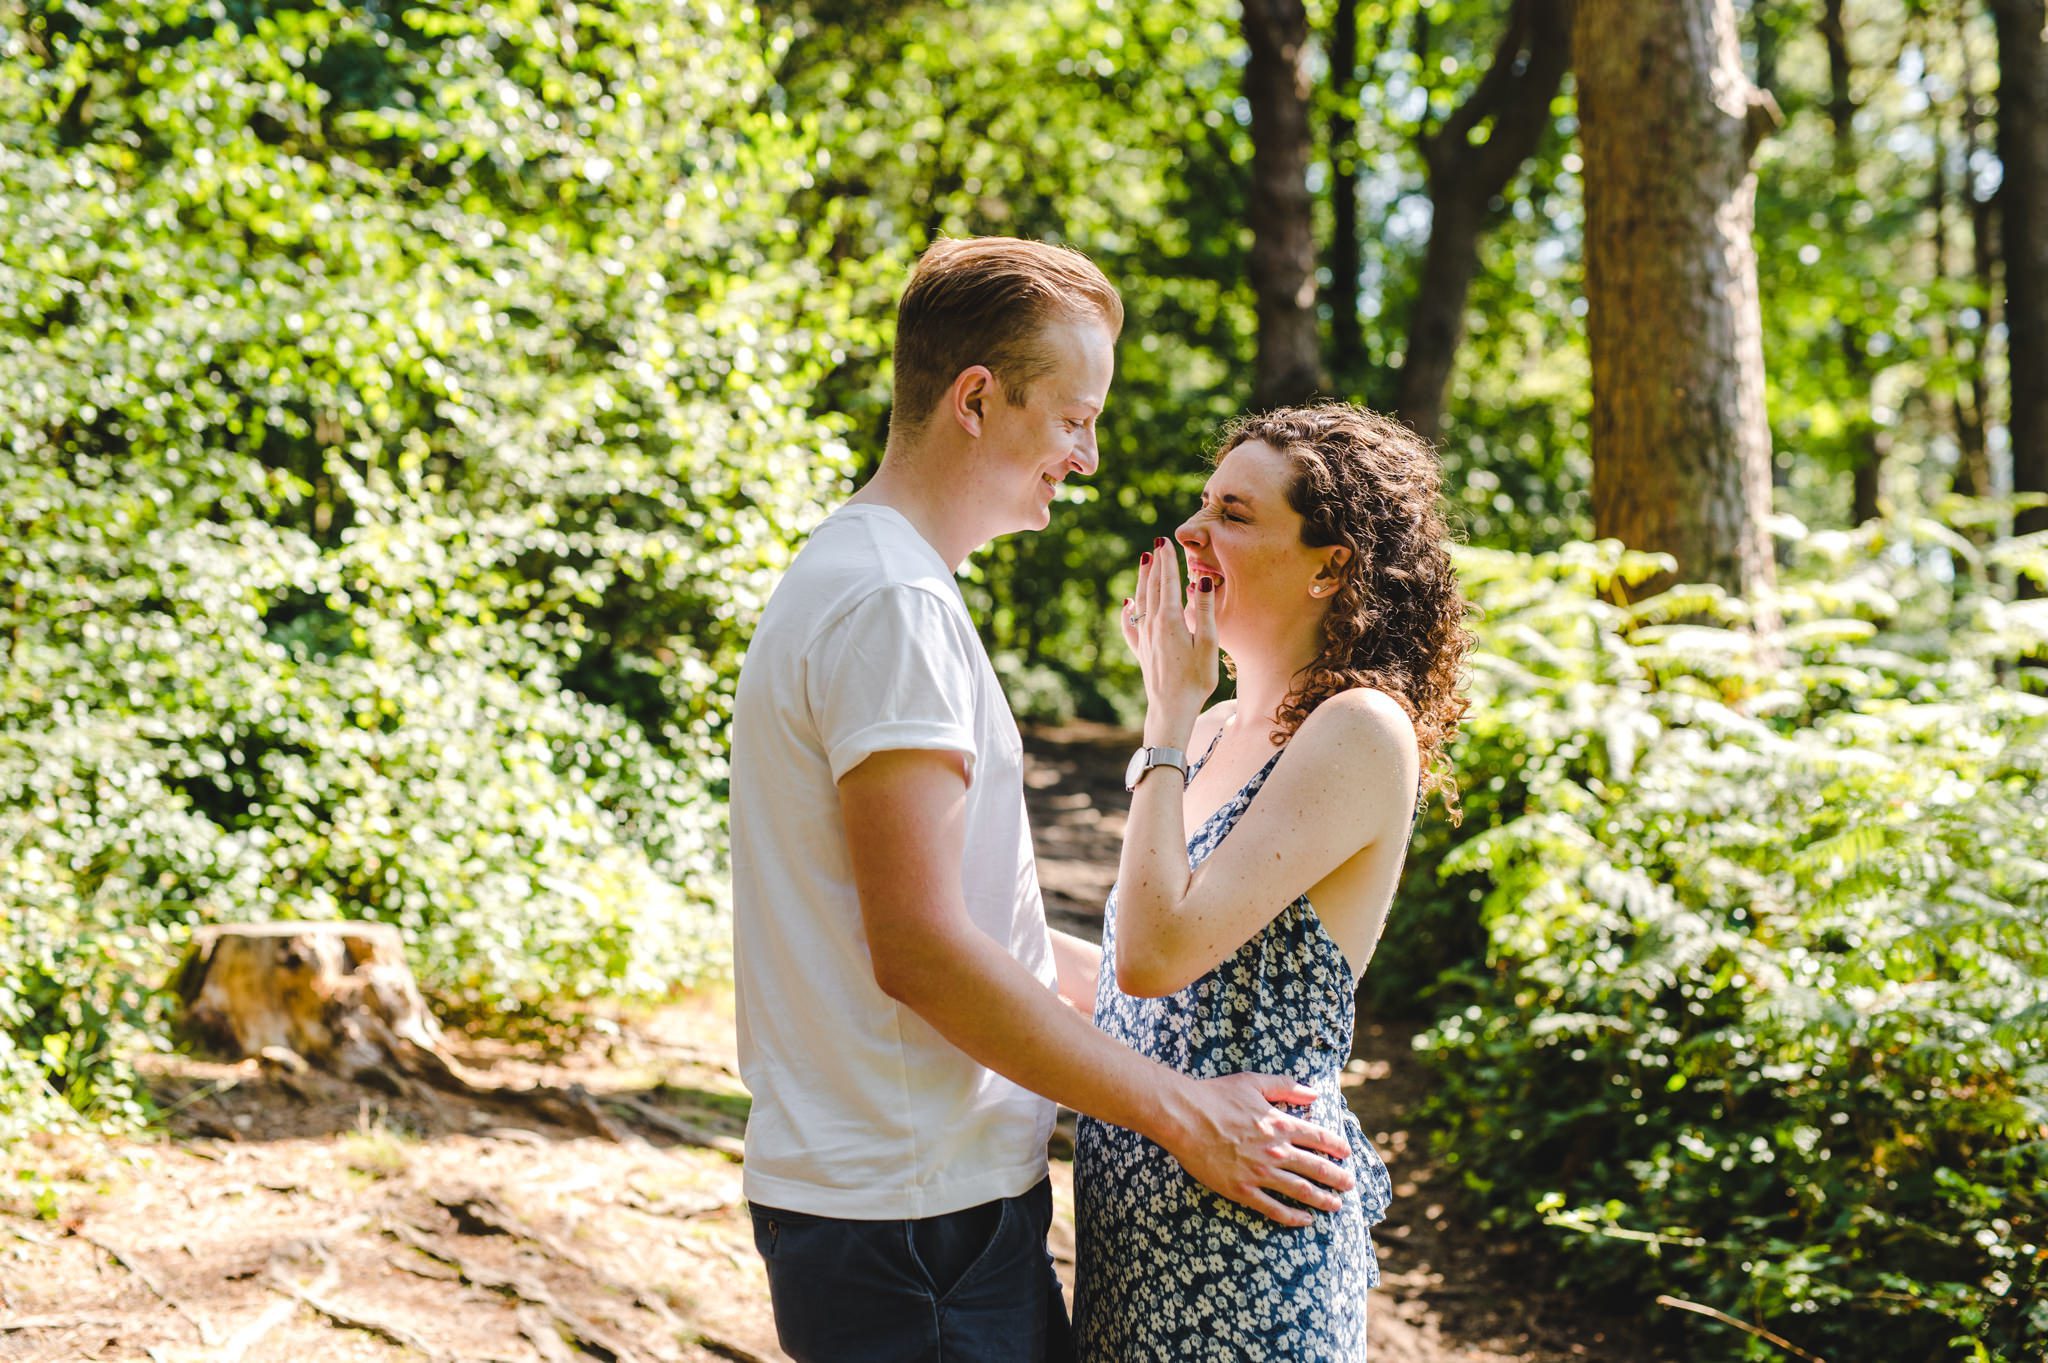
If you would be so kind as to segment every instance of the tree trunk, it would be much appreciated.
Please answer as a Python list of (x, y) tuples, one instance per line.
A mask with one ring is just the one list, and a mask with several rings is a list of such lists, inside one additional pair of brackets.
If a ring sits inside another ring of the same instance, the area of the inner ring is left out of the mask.
[[(2010, 431), (2015, 492), (2048, 493), (2048, 4), (2042, 0), (1992, 0), (1999, 54), (1997, 153), (2003, 169), (2000, 209), (2006, 289), (2007, 354), (2010, 377)], [(2022, 511), (2015, 520), (2019, 534), (2048, 529), (2048, 506)], [(2022, 588), (2032, 595), (2031, 584), (2023, 579)]]
[(1593, 392), (1592, 435), (1595, 533), (1675, 556), (1679, 580), (1712, 582), (1746, 595), (1773, 584), (1774, 566), (1766, 531), (1770, 492), (1769, 435), (1765, 417), (1761, 315), (1753, 243), (1755, 179), (1749, 163), (1755, 144), (1777, 121), (1776, 105), (1740, 69), (1730, 0), (1681, 0), (1650, 6), (1631, 0), (1581, 0), (1573, 36), (1585, 167), (1585, 266)]
[(1329, 253), (1331, 326), (1330, 369), (1340, 386), (1351, 391), (1364, 369), (1364, 346), (1360, 311), (1359, 278), (1362, 265), (1359, 235), (1356, 101), (1359, 87), (1357, 68), (1357, 0), (1338, 0), (1332, 20), (1329, 48), (1332, 84), (1337, 106), (1330, 119), (1327, 132), (1333, 225)]
[[(1950, 352), (1963, 367), (1965, 386), (1954, 397), (1959, 459), (1953, 490), (1966, 496), (1990, 496), (1996, 491), (1989, 455), (1990, 398), (1988, 372), (1989, 337), (1996, 312), (1996, 239), (1992, 201), (1976, 191), (1973, 171), (1981, 141), (1983, 115), (1971, 42), (1969, 11), (1957, 11), (1957, 34), (1962, 60), (1961, 119), (1964, 171), (1960, 187), (1971, 230), (1971, 263), (1977, 303), (1975, 324), (1961, 329), (1971, 348), (1965, 365), (1953, 330), (1957, 319), (1945, 314), (1942, 331)], [(1937, 278), (1947, 279), (1946, 184), (1945, 162), (1937, 156), (1935, 170)]]
[(356, 920), (225, 925), (199, 928), (176, 984), (188, 1030), (231, 1055), (278, 1057), (295, 1069), (299, 1060), (351, 1079), (408, 1075), (446, 1084), (453, 1066), (441, 1049), (441, 1034), (406, 965), (399, 931), (391, 925)]
[[(1860, 313), (1834, 319), (1848, 381), (1846, 394), (1848, 451), (1851, 474), (1851, 524), (1861, 524), (1878, 516), (1882, 461), (1879, 433), (1871, 416), (1869, 362)], [(1844, 0), (1825, 0), (1820, 28), (1828, 56), (1831, 91), (1825, 107), (1832, 126), (1831, 168), (1837, 195), (1847, 202), (1856, 198), (1857, 159), (1853, 124), (1856, 108), (1851, 89), (1853, 68), (1844, 13)]]
[[(1401, 419), (1431, 441), (1442, 433), (1445, 396), (1465, 327), (1466, 302), (1478, 265), (1479, 242), (1510, 181), (1535, 151), (1550, 123), (1550, 105), (1569, 66), (1573, 0), (1515, 0), (1490, 66), (1463, 104), (1443, 125), (1419, 139), (1434, 213), (1417, 292), (1410, 318), (1396, 408)], [(1471, 140), (1482, 124), (1488, 129), (1478, 142)]]
[(1255, 295), (1258, 338), (1253, 407), (1264, 409), (1306, 401), (1323, 385), (1315, 310), (1315, 251), (1307, 173), (1311, 149), (1306, 51), (1308, 23), (1302, 0), (1243, 0), (1243, 25), (1249, 52), (1243, 87), (1250, 107), (1253, 148), (1252, 185), (1248, 208), (1254, 235), (1249, 270)]
[(1766, 91), (1774, 91), (1778, 82), (1778, 60), (1782, 38), (1775, 0), (1754, 0), (1749, 9), (1752, 39), (1756, 60), (1756, 84)]

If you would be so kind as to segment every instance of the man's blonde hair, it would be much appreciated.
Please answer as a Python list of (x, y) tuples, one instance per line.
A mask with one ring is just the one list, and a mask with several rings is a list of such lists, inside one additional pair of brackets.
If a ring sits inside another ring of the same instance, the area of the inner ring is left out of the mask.
[(1006, 237), (937, 240), (921, 256), (899, 303), (895, 343), (892, 426), (909, 432), (922, 426), (960, 371), (977, 364), (987, 366), (1002, 382), (1010, 404), (1022, 406), (1030, 383), (1050, 370), (1057, 358), (1042, 340), (1046, 326), (1061, 321), (1099, 317), (1115, 339), (1125, 318), (1121, 299), (1106, 277), (1087, 257), (1071, 248)]

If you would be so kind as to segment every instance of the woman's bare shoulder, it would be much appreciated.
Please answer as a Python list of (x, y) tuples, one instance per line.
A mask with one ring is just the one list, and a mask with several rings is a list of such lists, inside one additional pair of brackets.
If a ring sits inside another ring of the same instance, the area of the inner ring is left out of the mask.
[(1289, 747), (1299, 750), (1304, 765), (1349, 767), (1362, 762), (1393, 763), (1410, 770), (1419, 762), (1414, 724), (1399, 700), (1377, 688), (1362, 685), (1325, 698), (1303, 721)]

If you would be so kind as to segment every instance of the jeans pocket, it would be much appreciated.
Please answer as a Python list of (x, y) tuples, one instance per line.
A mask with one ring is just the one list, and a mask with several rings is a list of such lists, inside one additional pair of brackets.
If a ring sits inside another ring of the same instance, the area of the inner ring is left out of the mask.
[(975, 1276), (996, 1254), (1008, 1236), (1017, 1214), (1010, 1200), (1005, 1199), (919, 1223), (906, 1223), (906, 1242), (911, 1259), (934, 1299), (941, 1304)]
[(752, 1215), (753, 1238), (757, 1251), (764, 1261), (773, 1262), (779, 1239), (780, 1223), (773, 1216), (757, 1212)]

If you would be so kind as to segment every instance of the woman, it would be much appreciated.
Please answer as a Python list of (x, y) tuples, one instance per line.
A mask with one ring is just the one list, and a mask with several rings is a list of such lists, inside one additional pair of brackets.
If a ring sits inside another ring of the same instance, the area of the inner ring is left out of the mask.
[[(1077, 1146), (1078, 1330), (1082, 1360), (1363, 1360), (1367, 1290), (1379, 1277), (1369, 1232), (1391, 1202), (1391, 1179), (1342, 1099), (1339, 1075), (1351, 1052), (1354, 988), (1382, 930), (1420, 800), (1437, 791), (1455, 816), (1455, 789), (1443, 754), (1465, 708), (1457, 677), (1470, 640), (1438, 504), (1439, 474), (1432, 450), (1405, 427), (1353, 406), (1331, 403), (1249, 417), (1229, 430), (1197, 513), (1177, 530), (1191, 582), (1184, 601), (1180, 564), (1163, 539), (1141, 558), (1136, 596), (1124, 606), (1124, 634), (1142, 666), (1148, 707), (1117, 886), (1109, 898), (1095, 1022), (1142, 1053), (1200, 1077), (1243, 1070), (1292, 1075), (1317, 1094), (1309, 1119), (1350, 1133), (1355, 1187), (1341, 1197), (1301, 1179), (1290, 1206), (1268, 1196), (1263, 1217), (1200, 1186), (1154, 1144), (1128, 1131), (1083, 1117)], [(1237, 699), (1201, 710), (1217, 682), (1218, 644), (1232, 661)]]

